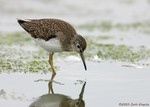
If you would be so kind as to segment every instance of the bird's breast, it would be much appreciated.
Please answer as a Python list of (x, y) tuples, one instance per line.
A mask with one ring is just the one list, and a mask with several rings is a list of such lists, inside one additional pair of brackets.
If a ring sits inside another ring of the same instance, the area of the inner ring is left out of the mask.
[(48, 41), (42, 40), (44, 39), (37, 38), (33, 40), (44, 49), (49, 52), (62, 52), (63, 50), (59, 40), (56, 38), (49, 39)]

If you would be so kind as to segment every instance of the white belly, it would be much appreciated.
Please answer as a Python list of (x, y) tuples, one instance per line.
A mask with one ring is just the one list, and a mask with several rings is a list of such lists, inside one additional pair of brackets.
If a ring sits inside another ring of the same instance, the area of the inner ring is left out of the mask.
[(59, 41), (59, 40), (55, 38), (53, 38), (47, 41), (44, 40), (39, 38), (37, 38), (33, 40), (44, 49), (49, 52), (60, 52), (64, 50), (62, 49)]

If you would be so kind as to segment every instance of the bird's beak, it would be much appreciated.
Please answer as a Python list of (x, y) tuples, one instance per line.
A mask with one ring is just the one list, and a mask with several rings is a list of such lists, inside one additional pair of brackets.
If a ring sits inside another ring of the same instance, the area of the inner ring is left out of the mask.
[(84, 84), (82, 88), (81, 92), (79, 96), (79, 100), (82, 100), (83, 96), (86, 83), (85, 81)]
[(81, 59), (82, 59), (85, 70), (87, 70), (87, 69), (84, 57), (83, 53), (80, 53)]

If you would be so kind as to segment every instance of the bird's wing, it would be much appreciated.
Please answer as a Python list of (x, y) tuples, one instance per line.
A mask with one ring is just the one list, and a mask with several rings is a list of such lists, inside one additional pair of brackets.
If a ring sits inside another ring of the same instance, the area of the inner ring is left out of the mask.
[(65, 35), (70, 36), (72, 36), (76, 34), (76, 32), (74, 28), (68, 23), (64, 21), (56, 19), (46, 19), (30, 20), (24, 20), (18, 19), (19, 24), (29, 33), (30, 33), (32, 37), (36, 38), (40, 38), (46, 40), (46, 41), (52, 38), (54, 38), (58, 36), (59, 36), (58, 33), (58, 32)]

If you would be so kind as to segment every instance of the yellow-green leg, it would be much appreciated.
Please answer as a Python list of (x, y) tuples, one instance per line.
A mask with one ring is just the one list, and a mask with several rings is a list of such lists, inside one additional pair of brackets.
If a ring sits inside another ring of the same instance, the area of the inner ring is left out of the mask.
[(49, 63), (51, 67), (52, 71), (52, 75), (50, 80), (48, 84), (48, 89), (49, 87), (48, 92), (49, 94), (51, 90), (52, 94), (54, 94), (54, 93), (52, 85), (53, 80), (56, 74), (56, 72), (54, 68), (53, 61), (53, 57), (54, 53), (49, 53)]

